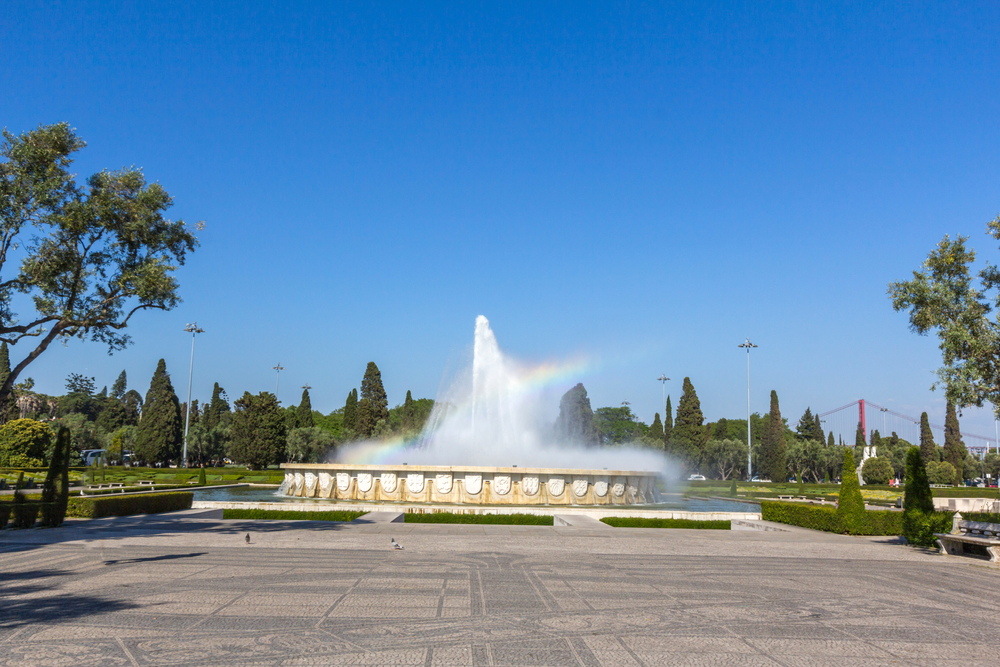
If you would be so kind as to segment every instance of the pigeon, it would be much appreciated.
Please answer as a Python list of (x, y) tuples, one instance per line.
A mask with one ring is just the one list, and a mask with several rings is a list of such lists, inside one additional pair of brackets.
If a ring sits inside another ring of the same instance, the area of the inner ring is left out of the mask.
[(394, 538), (390, 538), (391, 542), (390, 541), (391, 547), (395, 550), (403, 550), (404, 548), (403, 546), (396, 542)]
[(245, 540), (246, 544), (250, 544), (250, 536), (248, 532), (245, 537)]

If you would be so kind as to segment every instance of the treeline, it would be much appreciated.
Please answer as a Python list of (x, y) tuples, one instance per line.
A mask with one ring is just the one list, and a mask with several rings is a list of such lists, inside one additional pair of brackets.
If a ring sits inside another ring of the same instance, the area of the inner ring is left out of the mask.
[[(718, 479), (745, 478), (747, 470), (747, 421), (745, 417), (706, 422), (696, 390), (690, 378), (684, 378), (682, 392), (675, 414), (668, 395), (663, 417), (657, 412), (649, 426), (641, 422), (626, 402), (618, 407), (592, 408), (584, 385), (578, 384), (562, 397), (555, 433), (557, 439), (593, 446), (612, 447), (632, 444), (663, 451), (684, 465), (687, 471)], [(769, 412), (764, 415), (755, 413), (750, 416), (752, 468), (753, 476), (778, 482), (792, 478), (816, 482), (833, 479), (840, 474), (845, 443), (835, 441), (833, 433), (824, 431), (821, 420), (807, 407), (793, 430), (782, 415), (777, 393), (771, 391)], [(961, 441), (955, 407), (949, 403), (946, 419), (946, 442), (943, 448), (934, 444), (926, 412), (922, 417), (921, 451), (932, 483), (959, 484), (964, 479), (974, 479), (985, 472), (1000, 476), (1000, 456), (988, 453), (984, 460), (972, 458)], [(904, 478), (906, 453), (911, 444), (894, 433), (886, 438), (874, 429), (868, 438), (878, 455), (865, 461), (862, 473), (867, 483), (888, 483), (891, 478)], [(855, 460), (862, 461), (866, 438), (859, 423), (853, 448)]]
[[(209, 402), (201, 406), (197, 400), (191, 401), (187, 451), (189, 466), (222, 465), (226, 460), (258, 469), (286, 461), (319, 462), (327, 459), (341, 443), (360, 439), (416, 436), (425, 424), (435, 403), (430, 399), (414, 399), (408, 390), (404, 403), (390, 409), (377, 364), (368, 363), (359, 391), (352, 388), (343, 407), (326, 414), (312, 408), (308, 387), (304, 388), (298, 405), (283, 406), (271, 392), (246, 393), (231, 403), (226, 391), (216, 382)], [(106, 449), (110, 460), (122, 462), (128, 453), (135, 463), (161, 466), (181, 463), (188, 406), (178, 399), (163, 359), (159, 361), (145, 396), (128, 387), (127, 373), (123, 370), (111, 388), (96, 392), (95, 378), (73, 373), (67, 378), (65, 395), (52, 397), (34, 392), (29, 382), (3, 411), (4, 421), (13, 427), (0, 429), (0, 466), (43, 466), (45, 443), (51, 442), (51, 428), (61, 424), (69, 428), (78, 464), (81, 450)], [(0, 347), (0, 383), (9, 368), (5, 344)]]

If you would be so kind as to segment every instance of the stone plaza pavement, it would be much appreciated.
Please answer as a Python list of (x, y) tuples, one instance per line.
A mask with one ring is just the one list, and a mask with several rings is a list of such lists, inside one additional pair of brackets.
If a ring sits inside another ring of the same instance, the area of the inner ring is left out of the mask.
[[(559, 666), (750, 665), (996, 665), (1000, 657), (1000, 570), (980, 560), (939, 555), (900, 545), (893, 539), (837, 536), (796, 529), (785, 532), (388, 524), (369, 525), (210, 520), (181, 512), (174, 515), (71, 522), (59, 530), (0, 531), (0, 666), (269, 665)], [(390, 536), (406, 547), (402, 552), (389, 550)]]

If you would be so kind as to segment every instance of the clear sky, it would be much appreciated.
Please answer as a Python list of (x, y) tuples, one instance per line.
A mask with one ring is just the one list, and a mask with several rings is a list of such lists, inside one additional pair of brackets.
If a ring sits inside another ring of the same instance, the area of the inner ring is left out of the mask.
[[(190, 349), (183, 325), (195, 320), (208, 331), (198, 338), (194, 397), (205, 400), (217, 380), (231, 395), (274, 389), (274, 364), (283, 364), (281, 401), (297, 403), (302, 383), (312, 385), (313, 406), (327, 412), (341, 405), (371, 359), (380, 366), (391, 404), (436, 394), (444, 371), (471, 343), (475, 316), (487, 315), (504, 350), (529, 362), (585, 356), (587, 367), (556, 391), (583, 380), (595, 407), (628, 401), (646, 423), (660, 407), (662, 372), (676, 401), (683, 376), (692, 377), (708, 419), (745, 415), (746, 357), (736, 346), (748, 336), (761, 347), (753, 352), (752, 409), (766, 412), (771, 388), (793, 424), (807, 405), (818, 413), (864, 397), (899, 411), (944, 420), (943, 394), (928, 391), (940, 359), (935, 338), (916, 337), (886, 297), (887, 282), (907, 278), (945, 233), (968, 235), (983, 259), (1000, 256), (984, 225), (1000, 212), (1000, 4), (993, 2), (917, 3), (390, 3), (220, 3), (200, 2), (7, 3), (0, 17), (0, 124), (15, 132), (67, 120), (89, 144), (75, 165), (80, 175), (135, 164), (174, 195), (173, 217), (207, 222), (200, 248), (179, 272), (183, 304), (171, 313), (146, 313), (131, 328), (137, 344), (111, 357), (95, 342), (51, 349), (27, 371), (40, 391), (59, 394), (70, 371), (96, 376), (99, 388), (127, 369), (131, 387), (145, 393), (158, 358), (164, 357), (183, 401)], [(965, 412), (963, 430), (993, 433), (992, 416)]]

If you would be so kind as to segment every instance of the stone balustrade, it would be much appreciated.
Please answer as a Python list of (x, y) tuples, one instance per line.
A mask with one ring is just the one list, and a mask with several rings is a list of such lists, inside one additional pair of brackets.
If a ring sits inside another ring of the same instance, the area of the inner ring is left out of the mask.
[(284, 493), (292, 497), (379, 502), (472, 504), (482, 505), (627, 505), (653, 503), (657, 473), (648, 471), (480, 467), (402, 465), (302, 464), (288, 463), (281, 466), (285, 471)]

